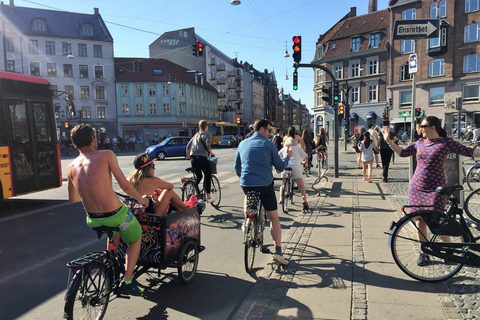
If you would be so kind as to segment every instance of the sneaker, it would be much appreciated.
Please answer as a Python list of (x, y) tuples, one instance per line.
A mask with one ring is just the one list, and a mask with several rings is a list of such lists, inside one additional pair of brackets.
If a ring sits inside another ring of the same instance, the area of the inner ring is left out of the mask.
[(143, 290), (141, 290), (138, 286), (136, 281), (134, 280), (131, 281), (133, 282), (127, 285), (123, 280), (118, 290), (118, 294), (128, 295), (135, 296), (142, 296), (143, 294)]
[(421, 253), (417, 261), (417, 265), (422, 267), (428, 265), (430, 261), (430, 257), (426, 254), (425, 253)]
[(286, 258), (281, 255), (277, 254), (273, 254), (273, 257), (272, 255), (273, 260), (281, 264), (286, 266), (287, 264), (288, 266), (289, 262)]
[(211, 203), (215, 201), (215, 198), (213, 197), (209, 198), (208, 197), (206, 201), (208, 202), (206, 203)]
[(380, 165), (378, 164), (377, 163), (376, 168), (380, 168)]
[(305, 210), (309, 210), (309, 206), (307, 201), (303, 201), (303, 209)]

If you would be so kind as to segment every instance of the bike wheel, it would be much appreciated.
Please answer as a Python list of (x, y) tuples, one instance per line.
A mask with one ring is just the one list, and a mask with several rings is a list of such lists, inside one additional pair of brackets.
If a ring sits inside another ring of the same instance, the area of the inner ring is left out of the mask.
[(198, 265), (199, 257), (199, 249), (198, 245), (195, 240), (189, 239), (185, 245), (179, 257), (182, 261), (178, 261), (182, 263), (180, 267), (178, 267), (178, 275), (180, 279), (183, 283), (188, 283), (192, 281), (196, 273)]
[(465, 212), (469, 218), (476, 222), (476, 223), (480, 223), (480, 189), (476, 189), (468, 195), (465, 201), (464, 206)]
[(245, 271), (249, 274), (252, 270), (255, 257), (255, 237), (256, 223), (254, 219), (247, 218), (245, 229), (245, 252), (244, 257)]
[[(402, 271), (409, 276), (420, 281), (431, 282), (435, 282), (447, 279), (459, 272), (463, 265), (456, 262), (446, 262), (444, 259), (429, 255), (429, 263), (423, 266), (418, 266), (417, 260), (422, 252), (420, 247), (421, 243), (417, 235), (418, 230), (417, 225), (418, 221), (423, 221), (421, 216), (431, 215), (432, 211), (423, 210), (409, 214), (398, 221), (391, 234), (390, 244), (393, 257), (395, 262)], [(425, 236), (428, 242), (434, 242), (438, 243), (447, 242), (466, 242), (463, 236), (438, 236), (432, 233), (427, 226), (427, 233)]]
[(470, 189), (471, 190), (475, 190), (479, 188), (480, 188), (480, 163), (479, 165), (475, 165), (470, 168), (467, 174), (467, 183)]
[(111, 287), (110, 278), (108, 277), (106, 267), (100, 264), (94, 264), (82, 270), (77, 271), (71, 280), (68, 291), (65, 298), (65, 305), (64, 310), (65, 314), (65, 318), (71, 320), (82, 319), (86, 320), (90, 319), (99, 320), (103, 319), (108, 305)]
[(185, 182), (183, 186), (182, 195), (182, 201), (188, 201), (191, 195), (196, 195), (198, 199), (199, 197), (198, 190), (195, 183), (193, 181), (189, 180), (190, 181)]
[(293, 179), (291, 179), (289, 185), (290, 185), (290, 189), (289, 193), (290, 197), (290, 201), (293, 206), (294, 202), (294, 183)]
[(327, 156), (323, 155), (321, 160), (322, 162), (322, 168), (325, 169), (327, 165), (327, 162), (326, 157)]
[(221, 200), (221, 189), (220, 184), (218, 178), (214, 175), (212, 175), (211, 188), (211, 195), (215, 200), (210, 204), (216, 208), (218, 208)]
[(283, 186), (282, 195), (281, 195), (283, 200), (282, 205), (282, 209), (285, 214), (288, 210), (288, 203), (290, 180), (288, 179), (284, 179), (283, 182)]

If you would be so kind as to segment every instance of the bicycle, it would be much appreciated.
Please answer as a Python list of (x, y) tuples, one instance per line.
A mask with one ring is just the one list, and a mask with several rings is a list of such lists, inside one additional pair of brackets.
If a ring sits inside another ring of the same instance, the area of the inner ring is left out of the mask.
[[(467, 184), (470, 189), (471, 190), (475, 190), (479, 188), (480, 188), (480, 161), (476, 161), (469, 169), (465, 175), (465, 168), (463, 164), (462, 167), (462, 172), (466, 178), (466, 180)], [(478, 147), (478, 145), (480, 144), (476, 143)]]
[(244, 262), (246, 273), (251, 273), (254, 263), (256, 247), (260, 247), (262, 253), (269, 253), (270, 251), (263, 248), (263, 238), (266, 221), (266, 212), (263, 206), (260, 202), (260, 193), (256, 191), (248, 191), (246, 196), (247, 198), (247, 214), (243, 225), (245, 250), (244, 255)]
[[(182, 184), (181, 188), (182, 192), (182, 201), (185, 201), (189, 199), (191, 195), (196, 195), (198, 199), (202, 199), (206, 201), (207, 199), (203, 187), (200, 189), (198, 184), (196, 183), (197, 177), (195, 173), (195, 169), (192, 167), (188, 167), (186, 171), (193, 174), (192, 177), (186, 178), (188, 177), (182, 177), (181, 180)], [(217, 177), (212, 174), (211, 187), (211, 195), (215, 201), (211, 202), (212, 206), (218, 209), (221, 199), (221, 189), (219, 181)]]
[[(448, 209), (442, 213), (431, 210), (420, 209), (420, 210), (409, 214), (405, 213), (405, 208), (414, 207), (420, 207), (424, 208), (430, 206), (404, 206), (401, 211), (406, 215), (396, 222), (391, 223), (389, 235), (389, 244), (395, 262), (404, 273), (417, 280), (428, 282), (436, 282), (447, 279), (457, 274), (464, 265), (480, 267), (480, 256), (472, 251), (480, 251), (480, 244), (475, 243), (480, 237), (474, 237), (467, 222), (473, 227), (476, 226), (464, 218), (463, 211), (459, 206), (459, 199), (454, 195), (455, 191), (464, 190), (461, 185), (437, 187), (436, 192), (448, 196)], [(474, 217), (469, 211), (465, 211), (468, 217), (480, 223), (480, 219)], [(426, 234), (419, 229), (419, 223), (425, 223)], [(420, 263), (417, 259), (422, 254), (426, 255), (425, 260)]]
[(328, 155), (326, 151), (323, 147), (324, 146), (317, 147), (319, 148), (314, 149), (314, 153), (316, 153), (316, 166), (318, 170), (317, 173), (317, 177), (315, 181), (313, 182), (312, 187), (318, 183), (324, 178), (328, 181), (328, 179), (325, 175), (328, 169)]
[(294, 183), (292, 173), (292, 168), (285, 168), (285, 172), (283, 174), (282, 186), (281, 199), (283, 200), (281, 204), (282, 204), (282, 209), (284, 213), (288, 212), (288, 203), (290, 201), (292, 205), (294, 202), (293, 198), (294, 194)]

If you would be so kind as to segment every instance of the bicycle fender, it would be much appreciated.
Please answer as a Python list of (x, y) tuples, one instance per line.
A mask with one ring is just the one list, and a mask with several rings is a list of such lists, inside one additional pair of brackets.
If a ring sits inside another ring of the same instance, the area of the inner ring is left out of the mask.
[(388, 241), (388, 247), (391, 248), (392, 244), (392, 236), (397, 227), (396, 223), (394, 222), (395, 223), (391, 229), (390, 229)]

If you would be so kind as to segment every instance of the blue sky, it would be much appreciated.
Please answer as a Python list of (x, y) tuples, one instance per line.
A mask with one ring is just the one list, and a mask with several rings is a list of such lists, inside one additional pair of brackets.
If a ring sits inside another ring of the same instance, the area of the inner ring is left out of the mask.
[[(114, 0), (49, 0), (37, 1), (15, 0), (16, 6), (69, 11), (81, 13), (93, 14), (93, 8), (97, 6), (114, 40), (114, 53), (116, 57), (149, 57), (148, 46), (164, 32), (195, 26), (196, 33), (230, 57), (251, 63), (259, 71), (266, 69), (275, 71), (279, 88), (283, 87), (285, 92), (302, 101), (310, 109), (314, 107), (313, 79), (313, 70), (309, 68), (299, 68), (299, 88), (296, 92), (292, 88), (293, 59), (292, 54), (292, 35), (302, 35), (302, 63), (310, 63), (314, 56), (316, 43), (320, 34), (324, 33), (340, 19), (349, 12), (351, 7), (357, 7), (357, 16), (368, 12), (368, 0), (242, 0), (240, 5), (232, 6), (229, 0), (140, 0), (136, 1)], [(389, 0), (378, 0), (378, 10), (387, 8)], [(284, 58), (285, 48), (290, 53), (290, 58)], [(284, 80), (287, 73), (290, 80)], [(8, 0), (3, 1), (8, 4)]]

